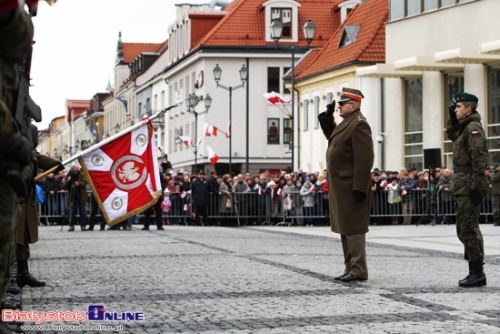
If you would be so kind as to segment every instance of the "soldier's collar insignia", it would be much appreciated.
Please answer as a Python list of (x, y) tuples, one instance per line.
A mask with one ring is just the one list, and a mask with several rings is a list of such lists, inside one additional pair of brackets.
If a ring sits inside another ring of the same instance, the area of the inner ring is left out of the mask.
[(358, 122), (364, 121), (363, 120), (359, 115), (358, 117)]

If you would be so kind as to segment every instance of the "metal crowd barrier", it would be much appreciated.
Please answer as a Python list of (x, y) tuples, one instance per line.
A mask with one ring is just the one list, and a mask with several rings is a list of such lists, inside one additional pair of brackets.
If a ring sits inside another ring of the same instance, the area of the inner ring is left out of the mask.
[[(231, 194), (231, 207), (227, 207), (227, 197), (222, 197), (217, 194), (210, 194), (210, 204), (208, 208), (208, 220), (212, 219), (223, 225), (329, 225), (329, 205), (327, 193), (320, 191), (303, 197), (297, 190), (275, 198), (267, 193), (260, 195), (255, 192)], [(412, 216), (414, 223), (426, 219), (434, 219), (436, 223), (452, 223), (454, 216), (453, 197), (440, 191), (433, 195), (428, 189), (410, 190), (398, 203), (389, 203), (389, 190), (374, 192), (372, 197), (371, 220), (384, 220), (390, 224), (390, 219), (399, 219), (408, 215)], [(172, 193), (168, 193), (168, 201), (161, 201), (155, 205), (162, 211), (161, 222), (165, 224), (178, 224), (185, 225), (194, 224), (195, 204), (192, 200), (190, 194)], [(39, 222), (47, 224), (69, 224), (70, 209), (68, 205), (66, 192), (58, 192), (57, 194), (45, 196), (44, 203), (38, 203), (38, 210)], [(96, 202), (92, 199), (92, 192), (89, 192), (90, 200), (85, 204), (88, 217), (96, 226), (102, 222), (102, 217), (100, 209)], [(484, 199), (481, 210), (481, 214), (484, 218), (492, 215), (492, 197), (490, 193)], [(145, 216), (145, 211), (135, 217), (134, 223), (143, 223)], [(152, 206), (151, 223), (156, 223), (155, 212)]]

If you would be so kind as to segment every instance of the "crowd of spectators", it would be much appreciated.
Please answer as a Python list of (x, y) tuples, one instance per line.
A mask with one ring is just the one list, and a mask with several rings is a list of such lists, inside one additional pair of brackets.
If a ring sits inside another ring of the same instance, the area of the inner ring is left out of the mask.
[[(329, 211), (328, 194), (329, 185), (326, 169), (322, 172), (305, 172), (301, 170), (291, 173), (282, 172), (271, 174), (268, 170), (255, 176), (249, 173), (232, 176), (227, 175), (217, 175), (214, 169), (208, 176), (202, 174), (192, 175), (187, 172), (175, 172), (171, 169), (160, 172), (163, 194), (158, 203), (139, 216), (123, 225), (123, 229), (131, 230), (130, 222), (143, 222), (147, 218), (147, 229), (153, 219), (160, 230), (165, 225), (193, 224), (204, 225), (231, 225), (291, 223), (304, 226), (329, 225)], [(372, 205), (371, 224), (417, 224), (421, 223), (440, 224), (454, 223), (454, 214), (452, 196), (450, 192), (452, 173), (449, 169), (441, 169), (421, 171), (403, 168), (398, 171), (384, 170), (376, 168), (372, 172)], [(45, 199), (41, 205), (41, 222), (47, 224), (69, 223), (67, 193), (64, 189), (65, 172), (61, 171), (38, 181), (38, 185), (44, 192)], [(91, 195), (90, 206), (89, 230), (93, 230), (94, 225), (100, 224), (101, 230), (106, 228), (98, 212), (98, 206)], [(200, 201), (208, 201), (207, 214), (197, 218), (196, 197)], [(192, 186), (200, 179), (207, 182), (207, 187), (201, 187), (204, 193), (196, 194), (197, 188)], [(492, 171), (486, 170), (487, 176)]]

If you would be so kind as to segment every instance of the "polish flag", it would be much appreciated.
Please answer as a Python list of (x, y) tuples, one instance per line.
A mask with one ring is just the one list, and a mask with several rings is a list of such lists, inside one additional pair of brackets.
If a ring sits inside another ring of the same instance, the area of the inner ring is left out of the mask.
[(186, 196), (186, 193), (183, 191), (180, 192), (180, 197), (183, 198), (187, 197)]
[(263, 193), (264, 193), (262, 188), (260, 186), (258, 190), (258, 195), (263, 195)]
[(227, 126), (226, 138), (229, 138), (230, 135), (231, 125), (229, 122)]
[(387, 187), (388, 183), (386, 180), (383, 180), (380, 185), (381, 187), (385, 189)]
[(217, 162), (219, 158), (217, 154), (208, 146), (206, 146), (206, 147), (208, 154), (210, 160), (212, 165), (215, 165)]
[(407, 192), (406, 190), (402, 190), (401, 195), (404, 196), (408, 193)]
[(278, 93), (273, 91), (274, 92), (268, 93), (264, 93), (263, 95), (267, 100), (273, 104), (275, 104), (279, 102), (284, 103), (289, 103), (293, 100), (291, 98), (287, 98)]
[(279, 188), (277, 192), (277, 195), (280, 196), (281, 196), (283, 192), (282, 188)]
[(311, 192), (315, 192), (316, 190), (316, 186), (313, 184), (310, 190)]
[(210, 125), (209, 124), (205, 122), (204, 125), (205, 131), (205, 135), (208, 136), (217, 136), (217, 127)]
[(191, 138), (188, 136), (179, 136), (179, 137), (182, 141), (187, 147), (190, 147), (192, 144)]

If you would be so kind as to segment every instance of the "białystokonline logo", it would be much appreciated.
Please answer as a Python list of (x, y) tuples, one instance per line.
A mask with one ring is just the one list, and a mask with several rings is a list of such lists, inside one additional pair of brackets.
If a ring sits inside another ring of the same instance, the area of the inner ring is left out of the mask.
[(78, 310), (70, 311), (60, 311), (62, 310), (38, 312), (34, 310), (25, 311), (6, 309), (2, 310), (2, 321), (7, 322), (19, 321), (28, 322), (34, 322), (35, 324), (39, 324), (43, 322), (60, 321), (67, 322), (92, 321), (145, 321), (145, 316), (143, 312), (108, 312), (104, 304), (90, 304), (87, 309), (86, 313)]

